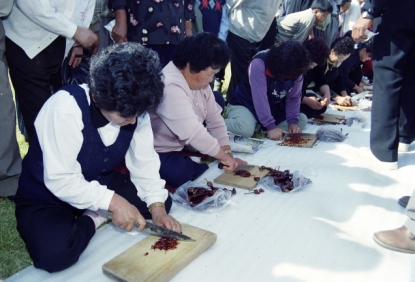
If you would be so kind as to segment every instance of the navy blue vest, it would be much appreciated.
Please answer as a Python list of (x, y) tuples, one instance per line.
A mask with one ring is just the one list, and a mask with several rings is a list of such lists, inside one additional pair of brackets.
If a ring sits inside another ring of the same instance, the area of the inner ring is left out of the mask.
[[(286, 81), (282, 81), (278, 80), (266, 72), (267, 86), (267, 94), (268, 100), (270, 107), (271, 113), (275, 120), (275, 123), (278, 124), (285, 120), (286, 120), (285, 108), (286, 106), (286, 95), (290, 92), (294, 85), (296, 81), (296, 79)], [(259, 121), (259, 120), (254, 107), (251, 88), (248, 77), (245, 75), (245, 81), (241, 81), (232, 93), (230, 98), (228, 102), (234, 105), (241, 105), (246, 107), (253, 114), (255, 118)], [(264, 61), (268, 50), (264, 50), (256, 54), (253, 59), (257, 58)]]
[[(84, 177), (88, 181), (96, 180), (102, 185), (108, 185), (112, 178), (113, 174), (113, 169), (122, 162), (131, 142), (136, 125), (127, 125), (120, 128), (120, 132), (114, 144), (107, 147), (103, 143), (97, 130), (92, 124), (89, 106), (85, 91), (79, 85), (70, 85), (61, 89), (69, 92), (75, 99), (82, 112), (82, 119), (84, 126), (82, 132), (84, 141), (76, 160), (80, 163)], [(60, 200), (50, 192), (45, 185), (44, 180), (44, 169), (42, 152), (37, 135), (35, 134), (30, 141), (29, 151), (22, 163), (22, 172), (19, 181), (19, 195), (32, 203), (41, 204), (48, 204), (69, 205)]]

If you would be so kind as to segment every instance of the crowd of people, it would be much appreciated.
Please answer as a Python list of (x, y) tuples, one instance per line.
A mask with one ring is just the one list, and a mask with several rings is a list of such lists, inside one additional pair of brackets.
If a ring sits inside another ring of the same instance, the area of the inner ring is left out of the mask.
[[(362, 64), (373, 59), (373, 98), (370, 148), (361, 148), (358, 155), (370, 162), (386, 169), (398, 169), (397, 150), (408, 150), (409, 144), (415, 140), (415, 113), (412, 109), (413, 69), (407, 64), (415, 55), (415, 23), (409, 18), (415, 2), (406, 0), (399, 5), (393, 5), (390, 0), (274, 0), (202, 0), (164, 1), (89, 0), (85, 1), (5, 0), (0, 6), (0, 102), (1, 126), (0, 149), (0, 197), (10, 197), (16, 204), (17, 228), (26, 245), (35, 266), (53, 273), (69, 267), (77, 261), (100, 225), (107, 221), (107, 211), (112, 212), (114, 225), (130, 231), (138, 221), (142, 231), (148, 218), (156, 224), (180, 232), (182, 226), (168, 213), (172, 203), (166, 187), (175, 188), (202, 175), (209, 167), (192, 160), (189, 155), (197, 153), (216, 158), (227, 172), (247, 163), (233, 156), (227, 131), (246, 137), (262, 132), (271, 140), (282, 140), (284, 133), (301, 133), (310, 118), (325, 112), (330, 103), (351, 107), (351, 94), (363, 92), (368, 83), (364, 78)], [(415, 197), (406, 197), (408, 222), (398, 230), (378, 232), (373, 239), (382, 246), (396, 251), (415, 253)], [(70, 67), (77, 68), (87, 50), (95, 55), (90, 58), (88, 84), (64, 86), (61, 77), (62, 61), (68, 55)], [(16, 114), (8, 73), (15, 93), (19, 123), (23, 124), (29, 144), (28, 154), (21, 160), (16, 139)], [(230, 61), (231, 77), (225, 100), (221, 92), (225, 68)], [(373, 42), (367, 40), (367, 29), (379, 31)]]

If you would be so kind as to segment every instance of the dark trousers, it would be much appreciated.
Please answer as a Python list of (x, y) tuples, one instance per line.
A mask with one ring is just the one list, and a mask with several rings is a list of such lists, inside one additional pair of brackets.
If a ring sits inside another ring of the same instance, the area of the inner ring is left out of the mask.
[(174, 55), (176, 52), (178, 45), (170, 44), (160, 45), (162, 44), (148, 44), (150, 45), (145, 45), (146, 47), (151, 49), (157, 52), (158, 53), (162, 68), (163, 68), (172, 60)]
[[(414, 136), (415, 106), (415, 70), (411, 62), (415, 62), (415, 23), (412, 12), (415, 8), (415, 1), (409, 0), (404, 0), (398, 5), (392, 3), (386, 7), (387, 11), (382, 17), (382, 22), (378, 28), (379, 35), (374, 37), (373, 56), (374, 77), (373, 92), (373, 98), (371, 116), (371, 124), (370, 147), (372, 152), (380, 161), (393, 162), (397, 161), (397, 151), (399, 139), (399, 135), (404, 136)], [(409, 126), (399, 125), (400, 114), (407, 122)]]
[(195, 179), (204, 173), (209, 167), (207, 164), (200, 164), (193, 161), (190, 157), (181, 155), (181, 152), (177, 151), (173, 151), (175, 152), (158, 153), (161, 163), (160, 170), (160, 177), (165, 180), (167, 184), (175, 188), (176, 188), (187, 182)]
[[(60, 271), (75, 264), (95, 233), (95, 224), (89, 216), (82, 216), (84, 210), (80, 210), (68, 205), (63, 206), (55, 205), (44, 205), (34, 204), (27, 200), (20, 197), (18, 191), (15, 198), (16, 206), (16, 210), (17, 228), (26, 245), (28, 251), (36, 268), (40, 268), (52, 272)], [(113, 179), (108, 185), (108, 189), (112, 190), (126, 199), (139, 210), (146, 219), (150, 219), (151, 215), (147, 208), (146, 203), (141, 200), (137, 195), (137, 191), (130, 179), (129, 175), (115, 173)], [(172, 202), (169, 196), (165, 203), (167, 213), (171, 209)]]
[(31, 60), (22, 48), (6, 37), (6, 47), (11, 79), (19, 105), (19, 110), (21, 111), (29, 139), (33, 136), (35, 131), (34, 122), (38, 113), (48, 98), (62, 86), (61, 71), (61, 65), (64, 57), (66, 38), (60, 36)]
[(231, 67), (231, 77), (228, 89), (227, 96), (235, 89), (239, 82), (244, 80), (244, 77), (246, 80), (248, 75), (247, 71), (249, 66), (249, 63), (257, 52), (268, 49), (275, 43), (275, 38), (277, 30), (276, 25), (276, 19), (272, 22), (268, 31), (264, 38), (259, 42), (251, 42), (229, 31), (227, 38), (227, 43), (232, 52), (230, 61)]

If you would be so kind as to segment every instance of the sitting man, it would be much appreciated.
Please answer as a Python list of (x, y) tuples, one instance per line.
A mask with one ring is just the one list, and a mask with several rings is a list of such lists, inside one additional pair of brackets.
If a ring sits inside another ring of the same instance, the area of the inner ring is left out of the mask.
[[(344, 83), (339, 68), (341, 66), (342, 62), (346, 60), (354, 50), (354, 42), (350, 37), (344, 36), (346, 37), (337, 38), (333, 43), (331, 47), (328, 59), (323, 65), (317, 65), (307, 73), (303, 87), (304, 96), (302, 100), (301, 111), (303, 113), (309, 118), (313, 117), (324, 112), (324, 109), (316, 103), (318, 101), (316, 93), (325, 99), (329, 97), (339, 105), (344, 106), (351, 106), (352, 103), (345, 89)], [(312, 47), (310, 44), (305, 44), (306, 48), (310, 51)]]
[[(113, 223), (123, 229), (131, 231), (137, 221), (140, 231), (147, 225), (145, 219), (152, 219), (155, 224), (180, 232), (182, 227), (176, 220), (167, 214), (171, 206), (171, 200), (159, 175), (160, 162), (157, 154), (154, 150), (149, 111), (154, 111), (162, 101), (164, 85), (162, 79), (160, 64), (156, 53), (136, 43), (123, 43), (106, 48), (91, 58), (89, 84), (67, 86), (56, 93), (44, 104), (35, 122), (35, 134), (30, 141), (29, 151), (23, 162), (23, 167), (15, 200), (16, 208), (17, 228), (26, 245), (35, 267), (52, 272), (63, 270), (76, 263), (100, 225), (105, 222), (107, 212), (112, 211)], [(124, 159), (131, 174), (127, 175), (113, 171)]]

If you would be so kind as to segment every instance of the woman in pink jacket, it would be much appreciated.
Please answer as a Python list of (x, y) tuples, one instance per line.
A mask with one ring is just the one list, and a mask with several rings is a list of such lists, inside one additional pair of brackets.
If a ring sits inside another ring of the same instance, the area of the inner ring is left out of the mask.
[(209, 85), (216, 73), (229, 62), (229, 50), (224, 41), (209, 33), (200, 33), (194, 36), (184, 39), (179, 45), (177, 52), (170, 63), (163, 70), (165, 81), (164, 100), (155, 112), (151, 114), (151, 120), (154, 137), (154, 146), (160, 158), (161, 163), (160, 176), (171, 186), (178, 187), (188, 181), (195, 179), (208, 169), (208, 165), (196, 163), (189, 157), (181, 155), (183, 150), (197, 151), (215, 158), (224, 165), (225, 170), (232, 171), (245, 162), (232, 156), (227, 130), (223, 119), (221, 115), (222, 109), (218, 104), (215, 98), (223, 100), (222, 95), (214, 95)]

